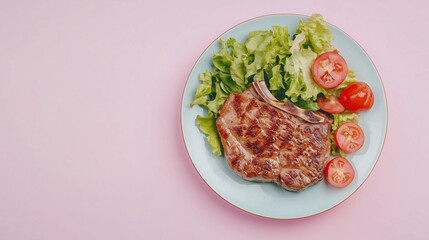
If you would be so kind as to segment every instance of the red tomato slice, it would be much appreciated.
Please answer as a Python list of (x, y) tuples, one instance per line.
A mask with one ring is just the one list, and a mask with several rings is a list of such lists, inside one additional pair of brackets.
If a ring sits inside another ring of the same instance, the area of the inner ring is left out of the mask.
[(340, 102), (338, 97), (332, 95), (327, 98), (325, 97), (321, 97), (317, 99), (317, 102), (320, 107), (320, 109), (326, 112), (331, 113), (340, 113), (344, 111), (345, 109), (343, 105)]
[(330, 52), (326, 52), (318, 56), (315, 60), (313, 64), (312, 71), (313, 77), (318, 85), (324, 88), (333, 88), (341, 84), (345, 79), (347, 75), (348, 71), (347, 64), (343, 57), (339, 54), (337, 50)]
[(357, 82), (351, 84), (344, 89), (342, 91), (340, 95), (340, 101), (343, 106), (347, 109), (351, 111), (361, 111), (370, 109), (373, 105), (374, 101), (374, 96), (372, 91), (368, 84), (361, 82)]
[(336, 144), (340, 150), (344, 152), (349, 153), (355, 152), (360, 149), (363, 145), (364, 141), (364, 133), (360, 126), (352, 122), (346, 122), (341, 125), (336, 129), (334, 137), (335, 139)]
[(325, 171), (325, 177), (328, 182), (332, 185), (336, 187), (343, 187), (347, 186), (353, 181), (355, 174), (354, 168), (348, 160), (342, 157), (336, 157), (331, 160), (327, 165)]

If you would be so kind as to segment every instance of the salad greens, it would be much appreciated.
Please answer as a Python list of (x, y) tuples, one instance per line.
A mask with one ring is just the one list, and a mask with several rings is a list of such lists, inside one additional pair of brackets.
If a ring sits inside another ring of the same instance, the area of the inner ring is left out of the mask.
[[(233, 92), (240, 93), (246, 90), (254, 80), (265, 80), (270, 90), (277, 99), (284, 102), (292, 102), (302, 108), (310, 110), (319, 110), (319, 106), (315, 100), (322, 95), (339, 95), (340, 91), (349, 84), (356, 81), (355, 73), (350, 70), (344, 82), (333, 89), (325, 89), (319, 86), (313, 79), (311, 69), (314, 61), (320, 53), (336, 50), (330, 43), (334, 38), (327, 24), (319, 14), (315, 14), (307, 21), (301, 21), (295, 35), (289, 36), (288, 27), (272, 26), (272, 31), (256, 31), (250, 32), (244, 44), (237, 42), (233, 37), (227, 40), (221, 39), (221, 51), (213, 53), (213, 64), (214, 68), (212, 72), (207, 71), (200, 74), (201, 82), (197, 88), (194, 100), (191, 105), (200, 105), (208, 110), (208, 117), (197, 116), (197, 122), (201, 131), (207, 134), (208, 143), (212, 146), (212, 153), (222, 156), (222, 147), (215, 123), (218, 113), (227, 97)], [(333, 134), (335, 130), (342, 122), (350, 120), (357, 122), (359, 115), (355, 113), (348, 113), (333, 114), (334, 120), (331, 137), (333, 144), (331, 152), (336, 155), (345, 155), (336, 146), (333, 140)]]

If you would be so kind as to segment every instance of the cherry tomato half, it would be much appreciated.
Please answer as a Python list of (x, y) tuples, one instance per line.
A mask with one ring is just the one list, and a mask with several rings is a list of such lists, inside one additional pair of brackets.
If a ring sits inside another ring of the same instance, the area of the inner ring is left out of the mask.
[(344, 89), (342, 91), (340, 95), (340, 101), (343, 106), (347, 109), (354, 112), (359, 111), (368, 110), (373, 106), (374, 102), (374, 96), (372, 91), (368, 84), (361, 82), (357, 82), (351, 84)]
[(331, 113), (340, 113), (344, 111), (345, 111), (345, 109), (343, 105), (340, 102), (338, 97), (332, 95), (328, 97), (321, 97), (317, 99), (317, 102), (320, 107), (320, 109), (326, 112)]
[(352, 122), (346, 122), (341, 125), (336, 129), (334, 137), (336, 144), (340, 150), (344, 151), (342, 152), (350, 153), (358, 151), (363, 145), (364, 141), (364, 133), (360, 126)]
[(331, 160), (327, 165), (325, 171), (325, 177), (328, 182), (332, 185), (336, 187), (343, 187), (347, 186), (351, 183), (354, 178), (355, 174), (353, 167), (350, 162), (346, 159), (342, 157), (336, 157)]
[(346, 62), (343, 57), (339, 54), (337, 50), (330, 52), (326, 52), (318, 56), (315, 60), (313, 64), (312, 71), (313, 77), (318, 85), (324, 88), (333, 88), (339, 85), (344, 81), (346, 77), (348, 72), (348, 68)]

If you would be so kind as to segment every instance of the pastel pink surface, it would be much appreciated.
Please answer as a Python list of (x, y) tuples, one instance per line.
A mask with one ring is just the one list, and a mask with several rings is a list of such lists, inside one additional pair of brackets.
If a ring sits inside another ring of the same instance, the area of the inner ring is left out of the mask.
[[(429, 52), (427, 44), (429, 19), (427, 1), (269, 1), (191, 1), (10, 1), (1, 5), (0, 17), (0, 136), (0, 239), (254, 239), (275, 238), (324, 239), (345, 236), (349, 239), (425, 239), (429, 234), (429, 205), (427, 148), (429, 128), (426, 122), (429, 116), (426, 110), (429, 68), (425, 66)], [(192, 165), (183, 143), (180, 127), (180, 104), (184, 85), (195, 62), (208, 45), (227, 29), (247, 19), (273, 13), (322, 14), (327, 21), (339, 27), (351, 36), (363, 47), (374, 62), (384, 83), (389, 107), (388, 132), (383, 152), (373, 172), (359, 190), (339, 206), (316, 216), (295, 220), (273, 220), (252, 215), (236, 208), (224, 201), (206, 185)]]

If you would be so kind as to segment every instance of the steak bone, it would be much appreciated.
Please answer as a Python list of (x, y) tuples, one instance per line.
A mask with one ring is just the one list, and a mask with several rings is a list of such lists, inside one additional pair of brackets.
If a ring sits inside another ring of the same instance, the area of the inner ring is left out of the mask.
[(254, 81), (252, 84), (256, 92), (259, 96), (261, 98), (266, 102), (274, 107), (275, 107), (290, 114), (300, 118), (310, 123), (321, 123), (330, 121), (325, 115), (319, 112), (315, 112), (297, 107), (297, 106), (290, 102), (281, 102), (276, 99), (271, 93), (266, 85), (265, 81)]

